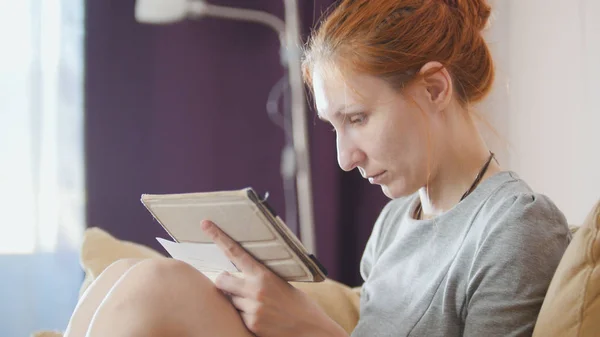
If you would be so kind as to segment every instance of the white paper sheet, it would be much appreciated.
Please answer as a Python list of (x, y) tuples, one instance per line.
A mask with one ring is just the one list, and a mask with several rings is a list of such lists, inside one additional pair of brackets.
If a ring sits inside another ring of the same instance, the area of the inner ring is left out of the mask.
[(191, 265), (202, 272), (221, 272), (226, 271), (232, 273), (240, 271), (235, 266), (219, 248), (215, 243), (182, 243), (174, 242), (160, 238), (156, 238), (158, 241), (173, 258), (187, 263)]

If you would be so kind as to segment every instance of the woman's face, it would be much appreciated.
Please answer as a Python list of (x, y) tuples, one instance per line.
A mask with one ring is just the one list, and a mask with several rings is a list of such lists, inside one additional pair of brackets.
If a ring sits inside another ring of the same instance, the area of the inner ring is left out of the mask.
[(329, 76), (316, 66), (313, 72), (313, 89), (316, 106), (320, 118), (331, 123), (336, 134), (338, 163), (341, 168), (346, 171), (358, 168), (362, 176), (374, 184), (380, 185), (385, 195), (392, 199), (412, 194), (426, 184), (428, 172), (428, 140), (426, 115), (410, 98), (419, 99), (418, 95), (411, 95), (411, 86), (404, 89), (402, 94), (395, 90), (381, 79), (372, 76), (349, 74), (345, 76)]

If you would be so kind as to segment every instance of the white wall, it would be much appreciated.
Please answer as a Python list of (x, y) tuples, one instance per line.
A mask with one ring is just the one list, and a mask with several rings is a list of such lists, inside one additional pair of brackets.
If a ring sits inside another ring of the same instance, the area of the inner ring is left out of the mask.
[(500, 140), (492, 136), (487, 137), (493, 150), (497, 152), (503, 167), (514, 170), (531, 185), (533, 189), (549, 196), (565, 214), (571, 224), (581, 224), (593, 205), (600, 197), (600, 107), (593, 99), (600, 96), (600, 22), (593, 16), (600, 13), (600, 2), (596, 0), (490, 0), (494, 10), (492, 25), (486, 35), (497, 64), (497, 79), (494, 91), (479, 109), (504, 139)]

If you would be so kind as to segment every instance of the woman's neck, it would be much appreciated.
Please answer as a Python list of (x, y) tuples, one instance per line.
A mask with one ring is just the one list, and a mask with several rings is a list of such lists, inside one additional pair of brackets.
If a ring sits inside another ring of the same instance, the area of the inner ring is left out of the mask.
[[(427, 185), (419, 190), (421, 205), (421, 218), (424, 219), (436, 217), (452, 208), (460, 202), (461, 198), (473, 184), (477, 176), (490, 157), (490, 152), (473, 122), (462, 119), (462, 123), (454, 123), (442, 143), (436, 150), (435, 166), (432, 168), (432, 172)], [(480, 180), (479, 184), (489, 177), (500, 171), (500, 167), (496, 161), (492, 160)], [(452, 146), (460, 143), (460, 147)]]

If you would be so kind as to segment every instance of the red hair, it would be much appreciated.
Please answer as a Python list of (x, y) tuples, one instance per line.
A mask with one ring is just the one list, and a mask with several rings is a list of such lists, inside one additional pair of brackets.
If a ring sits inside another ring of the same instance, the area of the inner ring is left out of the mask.
[(486, 25), (491, 12), (490, 6), (483, 0), (343, 0), (321, 23), (310, 39), (303, 60), (303, 74), (306, 83), (312, 87), (312, 72), (315, 64), (322, 62), (333, 62), (340, 71), (348, 70), (382, 78), (395, 88), (400, 89), (416, 78), (422, 66), (431, 61), (440, 62), (451, 74), (458, 100), (462, 103), (473, 103), (481, 100), (490, 91), (494, 78), (494, 69), (491, 54), (480, 32)]

